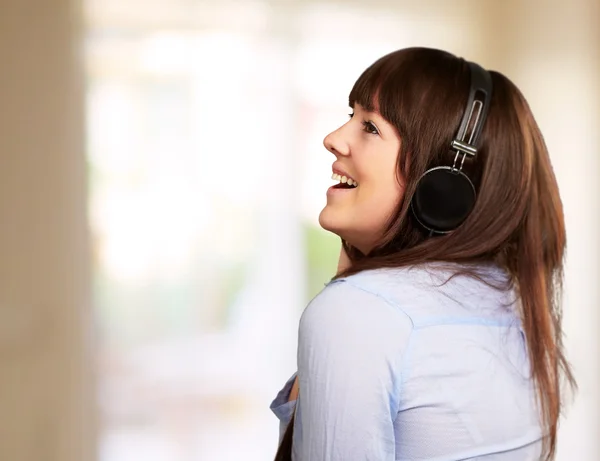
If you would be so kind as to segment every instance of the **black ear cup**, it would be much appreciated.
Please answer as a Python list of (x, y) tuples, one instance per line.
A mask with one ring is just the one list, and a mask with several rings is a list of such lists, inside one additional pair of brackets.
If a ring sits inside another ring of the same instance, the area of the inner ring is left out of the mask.
[(447, 233), (457, 228), (466, 218), (474, 207), (476, 196), (475, 188), (471, 181), (463, 172), (448, 166), (441, 166), (429, 170), (420, 178), (414, 195), (411, 201), (411, 206), (413, 214), (417, 220), (425, 229), (438, 233)]

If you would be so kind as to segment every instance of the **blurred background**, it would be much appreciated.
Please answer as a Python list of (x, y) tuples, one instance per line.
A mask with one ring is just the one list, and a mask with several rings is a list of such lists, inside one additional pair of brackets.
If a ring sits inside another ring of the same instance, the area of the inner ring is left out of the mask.
[(383, 54), (407, 46), (440, 47), (508, 75), (524, 92), (546, 137), (563, 197), (569, 242), (565, 287), (566, 346), (581, 388), (560, 429), (558, 461), (596, 461), (600, 459), (600, 344), (599, 340), (600, 224), (599, 148), (600, 96), (600, 5), (598, 0), (543, 1), (413, 1), (258, 0), (209, 2), (201, 0), (0, 0), (0, 415), (0, 459), (22, 461), (124, 461), (271, 460), (277, 445), (277, 420), (267, 407), (279, 389), (294, 371), (297, 323), (305, 304), (334, 274), (340, 242), (320, 229), (316, 218), (325, 201), (333, 157), (322, 147), (323, 136), (347, 120), (347, 94), (361, 71)]

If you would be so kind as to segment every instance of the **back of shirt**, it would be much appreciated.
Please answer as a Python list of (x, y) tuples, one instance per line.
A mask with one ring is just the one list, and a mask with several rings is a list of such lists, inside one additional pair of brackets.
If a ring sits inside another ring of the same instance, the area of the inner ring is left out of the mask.
[[(519, 320), (514, 292), (495, 289), (479, 280), (463, 276), (450, 277), (453, 272), (432, 264), (418, 268), (368, 271), (332, 282), (311, 302), (302, 315), (299, 331), (298, 374), (300, 391), (296, 410), (293, 457), (296, 461), (345, 460), (407, 460), (450, 461), (473, 459), (489, 461), (532, 461), (539, 458), (541, 434), (535, 392), (531, 378), (525, 338)], [(491, 283), (501, 283), (507, 279), (500, 269), (490, 266), (480, 269)], [(272, 407), (277, 414), (278, 405), (275, 401)]]

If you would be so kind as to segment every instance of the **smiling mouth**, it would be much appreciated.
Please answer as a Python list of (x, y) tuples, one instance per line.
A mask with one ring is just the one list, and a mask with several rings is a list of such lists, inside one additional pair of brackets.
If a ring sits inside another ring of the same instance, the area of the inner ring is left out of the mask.
[(335, 189), (353, 189), (358, 187), (358, 183), (354, 180), (351, 178), (334, 173), (333, 173), (331, 177), (331, 179), (337, 180), (340, 182), (332, 187)]

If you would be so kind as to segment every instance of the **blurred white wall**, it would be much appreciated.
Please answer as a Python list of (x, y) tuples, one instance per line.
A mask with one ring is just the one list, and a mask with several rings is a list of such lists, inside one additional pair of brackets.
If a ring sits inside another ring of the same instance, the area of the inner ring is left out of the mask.
[[(189, 33), (205, 34), (218, 30), (251, 44), (247, 52), (253, 54), (255, 75), (270, 91), (257, 93), (259, 104), (239, 99), (236, 110), (255, 115), (262, 123), (240, 133), (249, 149), (237, 153), (235, 146), (229, 150), (232, 162), (247, 162), (249, 152), (262, 167), (250, 175), (260, 178), (261, 223), (257, 228), (259, 256), (243, 300), (238, 325), (224, 341), (250, 351), (252, 384), (246, 381), (248, 370), (229, 358), (231, 375), (207, 374), (209, 380), (240, 379), (255, 389), (253, 415), (245, 418), (266, 429), (254, 433), (242, 427), (226, 430), (230, 438), (240, 438), (255, 447), (249, 455), (261, 459), (269, 455), (276, 422), (263, 406), (295, 368), (296, 327), (305, 266), (298, 252), (307, 251), (297, 229), (302, 220), (314, 221), (321, 205), (330, 158), (321, 145), (321, 137), (343, 120), (347, 94), (357, 75), (376, 58), (396, 48), (419, 45), (444, 48), (507, 74), (524, 92), (547, 139), (564, 200), (569, 239), (566, 281), (565, 318), (568, 351), (582, 389), (561, 431), (559, 459), (594, 460), (599, 452), (594, 434), (598, 433), (598, 401), (598, 361), (588, 352), (600, 350), (594, 331), (600, 323), (596, 312), (598, 268), (598, 187), (592, 172), (599, 172), (596, 155), (599, 138), (594, 129), (599, 120), (598, 82), (598, 11), (594, 1), (556, 2), (442, 2), (430, 0), (394, 2), (318, 1), (258, 2), (222, 3), (218, 9), (200, 1), (192, 8), (156, 1), (141, 15), (137, 9), (108, 8), (106, 2), (89, 2), (88, 14), (93, 32), (117, 26), (141, 35)], [(217, 86), (233, 61), (241, 61), (214, 41), (226, 67), (220, 68), (218, 59), (202, 51), (195, 55), (206, 86), (206, 73), (216, 72), (210, 88), (227, 98), (229, 83)], [(242, 452), (218, 442), (195, 450), (189, 459), (215, 452), (233, 459)], [(232, 173), (215, 158), (205, 164), (217, 176)], [(227, 109), (217, 116), (237, 123), (235, 130), (248, 124), (247, 118), (239, 119)], [(92, 67), (96, 74), (111, 68), (107, 41), (103, 42), (105, 64)], [(248, 135), (254, 130), (273, 140), (266, 145)], [(110, 77), (122, 81), (132, 72), (122, 73), (123, 64)], [(240, 81), (247, 78), (245, 60), (235, 76)], [(219, 439), (219, 430), (201, 429)], [(302, 187), (289, 188), (291, 180)]]

